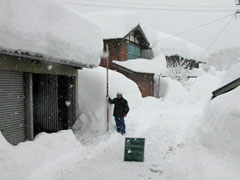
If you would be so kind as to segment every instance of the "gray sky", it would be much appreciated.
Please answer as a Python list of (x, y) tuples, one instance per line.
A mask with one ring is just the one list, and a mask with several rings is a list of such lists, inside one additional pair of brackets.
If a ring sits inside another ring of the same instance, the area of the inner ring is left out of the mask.
[[(143, 24), (148, 25), (160, 31), (172, 34), (176, 34), (181, 32), (222, 17), (235, 12), (236, 11), (235, 0), (59, 0), (62, 2), (74, 2), (82, 4), (89, 4), (94, 6), (89, 6), (65, 4), (67, 6), (81, 13), (108, 11), (134, 11), (138, 13)], [(228, 22), (231, 17), (227, 18), (213, 24), (209, 25), (179, 36), (200, 46), (206, 49), (213, 41), (218, 33), (223, 29), (224, 25)], [(239, 46), (240, 48), (240, 13), (237, 20), (234, 18), (208, 51), (207, 54), (211, 53), (223, 48)], [(133, 9), (129, 8), (129, 9), (118, 8), (113, 6), (123, 6), (132, 7), (149, 8), (149, 10)], [(159, 10), (150, 10), (151, 9), (171, 9), (167, 11)], [(93, 7), (96, 5), (99, 6), (112, 6), (114, 7)], [(188, 11), (177, 11), (173, 9), (183, 9)], [(228, 10), (225, 12), (216, 12), (216, 10)], [(200, 10), (209, 10), (204, 12), (195, 12)], [(137, 5), (142, 3), (145, 5)], [(214, 12), (210, 12), (208, 11), (214, 10)]]

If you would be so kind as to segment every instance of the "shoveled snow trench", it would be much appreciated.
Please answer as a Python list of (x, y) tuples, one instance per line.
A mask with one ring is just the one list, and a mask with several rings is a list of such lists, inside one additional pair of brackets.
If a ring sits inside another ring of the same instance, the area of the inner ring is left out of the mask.
[[(146, 139), (145, 150), (145, 160), (143, 163), (131, 162), (123, 162), (124, 150), (124, 141), (125, 137), (118, 134), (113, 130), (108, 134), (96, 137), (80, 137), (80, 141), (84, 142), (82, 148), (71, 154), (66, 154), (56, 161), (46, 165), (36, 170), (28, 179), (41, 180), (109, 180), (113, 179), (117, 180), (158, 179), (167, 179), (182, 180), (191, 179), (196, 180), (200, 179), (204, 180), (213, 178), (224, 179), (236, 179), (238, 175), (234, 165), (228, 164), (228, 159), (223, 157), (219, 158), (217, 154), (213, 154), (203, 147), (199, 145), (198, 138), (196, 134), (198, 123), (201, 117), (204, 103), (201, 101), (191, 104), (176, 104), (172, 102), (157, 101), (152, 98), (147, 98), (136, 108), (131, 111), (133, 111), (126, 120), (128, 129), (126, 137), (142, 137)], [(154, 110), (148, 111), (149, 106), (154, 103)]]

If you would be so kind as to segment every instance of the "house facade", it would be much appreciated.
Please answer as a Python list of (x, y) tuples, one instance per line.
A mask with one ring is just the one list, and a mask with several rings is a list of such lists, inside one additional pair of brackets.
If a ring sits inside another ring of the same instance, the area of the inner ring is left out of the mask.
[[(141, 92), (143, 97), (150, 96), (154, 96), (153, 91), (154, 92), (153, 88), (154, 84), (154, 77), (153, 79), (154, 74), (148, 73), (142, 73), (133, 71), (124, 67), (122, 67), (112, 62), (115, 61), (130, 61), (132, 60), (141, 58), (146, 59), (152, 59), (153, 57), (153, 52), (151, 48), (150, 49), (150, 44), (145, 35), (140, 25), (138, 25), (135, 27), (123, 37), (114, 39), (113, 38), (109, 39), (104, 39), (104, 48), (105, 52), (108, 45), (109, 58), (108, 56), (109, 64), (109, 68), (123, 74), (127, 77), (132, 80), (138, 85), (139, 89)], [(101, 61), (100, 66), (106, 67), (106, 59), (102, 58)]]
[[(106, 47), (108, 44), (109, 52), (109, 68), (115, 70), (115, 69), (112, 62), (114, 60), (119, 61), (123, 61), (141, 58), (148, 59), (152, 59), (153, 57), (153, 52), (151, 48), (150, 49), (150, 44), (145, 35), (140, 25), (138, 25), (134, 28), (123, 37), (114, 39), (113, 38), (109, 39), (104, 39), (104, 49), (106, 52)], [(100, 65), (104, 67), (106, 67), (106, 59), (102, 58)]]
[(3, 135), (11, 144), (15, 145), (26, 140), (32, 140), (39, 132), (46, 132), (50, 133), (65, 129), (71, 128), (75, 121), (78, 114), (77, 93), (78, 73), (76, 71), (82, 67), (70, 64), (49, 61), (40, 56), (36, 57), (25, 54), (12, 52), (12, 53), (1, 51), (0, 54), (0, 130)]

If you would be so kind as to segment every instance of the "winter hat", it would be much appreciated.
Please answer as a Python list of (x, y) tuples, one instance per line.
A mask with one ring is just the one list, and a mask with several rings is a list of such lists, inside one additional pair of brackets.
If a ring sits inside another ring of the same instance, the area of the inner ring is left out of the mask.
[(117, 92), (117, 96), (118, 95), (122, 96), (122, 93), (121, 92)]

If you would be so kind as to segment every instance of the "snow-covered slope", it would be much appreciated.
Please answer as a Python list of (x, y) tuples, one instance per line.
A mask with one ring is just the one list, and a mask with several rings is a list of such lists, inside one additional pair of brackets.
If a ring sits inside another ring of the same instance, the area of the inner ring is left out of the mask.
[(104, 39), (109, 39), (122, 38), (126, 35), (134, 28), (138, 25), (140, 21), (137, 16), (137, 13), (133, 12), (124, 12), (116, 11), (114, 12), (103, 12), (95, 13), (83, 14), (83, 16), (87, 18), (90, 21), (96, 24), (101, 28), (103, 35)]
[(205, 61), (205, 57), (202, 57), (204, 50), (204, 49), (198, 46), (179, 37), (171, 37), (172, 35), (158, 31), (150, 27), (144, 25), (143, 29), (146, 35), (149, 40), (152, 47), (155, 55), (157, 55), (161, 53), (163, 53), (168, 56), (174, 55), (178, 55), (187, 59), (191, 59), (203, 62)]
[(25, 0), (17, 1), (19, 0), (0, 0), (0, 50), (26, 52), (32, 55), (41, 54), (45, 58), (53, 60), (81, 65), (90, 66), (98, 66), (99, 64), (103, 46), (102, 37), (100, 30), (97, 26), (91, 23), (84, 18), (68, 9), (57, 2), (53, 0), (43, 0), (39, 1)]
[(217, 70), (222, 71), (220, 70), (225, 71), (229, 69), (233, 66), (238, 63), (240, 63), (240, 47), (236, 47), (232, 48), (229, 48), (223, 49), (210, 55), (207, 60), (207, 64), (214, 66)]

